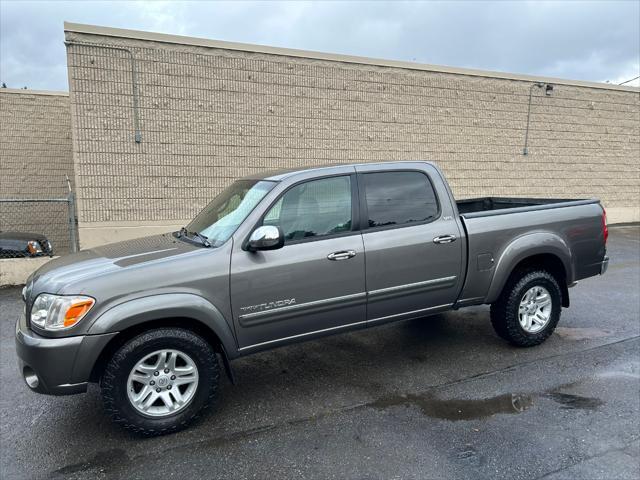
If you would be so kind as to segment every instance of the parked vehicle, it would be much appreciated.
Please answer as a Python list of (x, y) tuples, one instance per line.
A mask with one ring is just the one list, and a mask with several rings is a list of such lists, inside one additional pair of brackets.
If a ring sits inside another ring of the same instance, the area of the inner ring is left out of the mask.
[(53, 248), (48, 239), (42, 234), (19, 232), (0, 232), (0, 258), (12, 258), (29, 257), (50, 256), (54, 256)]
[(559, 320), (562, 307), (569, 307), (569, 288), (581, 279), (604, 273), (608, 264), (606, 253), (607, 229), (605, 213), (598, 200), (482, 198), (456, 202), (440, 170), (427, 162), (399, 162), (326, 167), (267, 174), (238, 180), (219, 195), (182, 231), (97, 247), (51, 261), (34, 273), (24, 287), (25, 313), (16, 326), (16, 342), (21, 372), (32, 391), (51, 394), (68, 394), (86, 391), (89, 382), (100, 382), (106, 410), (121, 426), (148, 436), (176, 431), (193, 421), (218, 395), (220, 371), (218, 356), (233, 382), (232, 359), (259, 351), (335, 333), (420, 317), (472, 305), (491, 304), (490, 319), (498, 335), (519, 347), (538, 345), (551, 335)]

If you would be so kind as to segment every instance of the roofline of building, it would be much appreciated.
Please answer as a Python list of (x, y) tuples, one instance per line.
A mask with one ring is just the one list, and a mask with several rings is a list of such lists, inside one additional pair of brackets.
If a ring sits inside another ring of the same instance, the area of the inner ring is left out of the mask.
[(540, 82), (603, 89), (634, 92), (640, 92), (640, 88), (626, 85), (616, 85), (604, 83), (529, 75), (461, 68), (364, 57), (258, 45), (207, 39), (177, 35), (98, 26), (93, 25), (64, 22), (64, 32), (70, 32), (148, 41), (231, 50), (330, 61), (358, 64), (399, 68), (405, 69), (483, 77), (532, 82)]
[(25, 89), (5, 88), (0, 88), (0, 93), (21, 94), (39, 95), (60, 96), (69, 96), (69, 92), (58, 91), (36, 90)]

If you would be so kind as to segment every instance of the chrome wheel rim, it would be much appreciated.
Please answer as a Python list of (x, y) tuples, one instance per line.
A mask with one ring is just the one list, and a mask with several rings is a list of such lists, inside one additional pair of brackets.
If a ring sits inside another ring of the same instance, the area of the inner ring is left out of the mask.
[(552, 303), (551, 296), (548, 290), (541, 286), (534, 286), (528, 290), (523, 296), (519, 306), (519, 321), (522, 328), (528, 333), (537, 333), (544, 329), (550, 320), (552, 308)]
[(128, 377), (127, 386), (127, 392), (129, 401), (136, 410), (145, 415), (153, 417), (162, 417), (174, 414), (185, 408), (193, 398), (197, 389), (198, 381), (198, 370), (194, 361), (186, 353), (173, 349), (162, 349), (147, 355), (138, 362), (132, 369)]

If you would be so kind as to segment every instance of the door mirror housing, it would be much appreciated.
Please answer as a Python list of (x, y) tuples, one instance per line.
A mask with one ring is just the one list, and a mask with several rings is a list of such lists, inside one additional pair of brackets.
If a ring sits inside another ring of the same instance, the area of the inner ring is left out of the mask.
[(280, 227), (276, 226), (261, 226), (253, 231), (247, 243), (246, 248), (249, 251), (272, 250), (278, 249), (284, 247), (284, 235)]

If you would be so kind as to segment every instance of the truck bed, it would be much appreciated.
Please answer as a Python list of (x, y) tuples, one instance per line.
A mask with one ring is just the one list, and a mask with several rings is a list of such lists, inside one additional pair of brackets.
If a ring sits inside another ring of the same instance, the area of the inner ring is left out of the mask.
[(572, 252), (565, 257), (568, 283), (599, 274), (605, 254), (605, 242), (603, 236), (603, 210), (597, 199), (546, 199), (488, 197), (456, 201), (461, 222), (467, 241), (468, 267), (464, 287), (457, 304), (492, 303), (498, 294), (487, 290), (506, 255), (512, 254), (516, 259), (523, 252), (529, 255), (539, 252), (546, 253), (555, 241), (556, 245), (552, 250), (557, 256), (567, 251)]
[(562, 199), (540, 198), (495, 197), (481, 197), (479, 198), (465, 199), (456, 201), (459, 214), (467, 218), (473, 218), (519, 212), (541, 210), (574, 206), (599, 202), (595, 199)]

